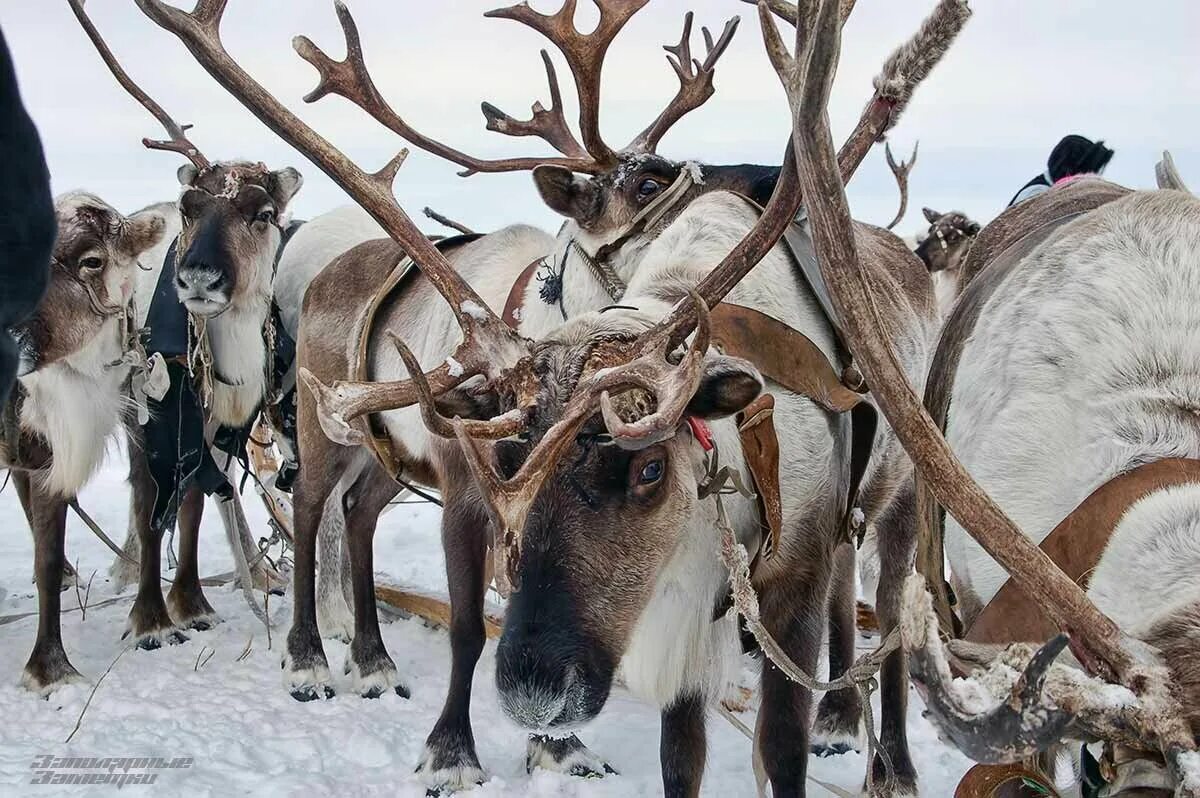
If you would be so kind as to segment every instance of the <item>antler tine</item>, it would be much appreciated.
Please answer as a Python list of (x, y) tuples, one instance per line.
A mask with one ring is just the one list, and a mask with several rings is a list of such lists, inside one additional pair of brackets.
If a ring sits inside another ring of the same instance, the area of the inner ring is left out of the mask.
[(738, 27), (741, 18), (735, 16), (727, 21), (721, 36), (715, 43), (708, 28), (701, 28), (707, 52), (703, 62), (692, 58), (690, 46), (693, 12), (685, 13), (683, 33), (679, 45), (663, 47), (669, 54), (667, 59), (678, 78), (680, 84), (676, 94), (660, 115), (641, 133), (630, 144), (627, 149), (637, 151), (654, 152), (665, 133), (686, 114), (701, 107), (714, 93), (713, 81), (716, 64), (728, 47)]
[(563, 6), (555, 14), (542, 14), (532, 9), (527, 2), (486, 12), (484, 17), (508, 19), (522, 23), (540, 33), (552, 42), (564, 56), (573, 75), (579, 100), (579, 124), (584, 148), (601, 168), (616, 164), (616, 154), (604, 142), (600, 134), (599, 117), (601, 74), (605, 55), (613, 40), (630, 18), (644, 7), (650, 0), (593, 0), (600, 12), (600, 20), (594, 31), (588, 34), (581, 34), (574, 23), (577, 0), (564, 0)]
[(1161, 159), (1156, 165), (1155, 171), (1158, 188), (1188, 192), (1189, 190), (1182, 177), (1169, 151), (1164, 151)]
[[(170, 139), (164, 140), (141, 139), (147, 149), (176, 152), (187, 158), (197, 169), (204, 170), (212, 164), (187, 137), (186, 132), (192, 125), (180, 125), (154, 100), (137, 85), (122, 68), (83, 8), (84, 0), (68, 0), (70, 7), (89, 38), (119, 84), (136, 100), (160, 122)], [(209, 18), (218, 19), (225, 3), (205, 3), (214, 7), (207, 10)]]
[[(799, 6), (786, 0), (767, 0), (769, 10), (781, 19), (793, 25), (797, 25), (800, 14), (800, 10), (804, 10), (806, 20), (811, 20), (815, 7), (814, 0), (801, 0)], [(858, 0), (841, 0), (840, 17), (843, 26), (850, 16)], [(743, 2), (758, 6), (759, 0), (742, 0)]]
[[(335, 10), (344, 33), (347, 55), (342, 61), (334, 61), (305, 35), (293, 39), (293, 47), (300, 56), (319, 72), (319, 84), (303, 98), (305, 102), (312, 103), (331, 93), (341, 96), (358, 106), (378, 122), (414, 146), (463, 167), (462, 177), (482, 172), (488, 173), (529, 170), (543, 163), (563, 165), (576, 171), (594, 173), (600, 169), (589, 159), (584, 157), (554, 158), (516, 158), (489, 160), (477, 158), (450, 147), (420, 132), (407, 123), (387, 102), (377, 88), (365, 64), (359, 32), (352, 15), (342, 0), (335, 0)], [(556, 143), (547, 138), (556, 148), (565, 143), (560, 140)], [(533, 122), (539, 121), (536, 112)]]
[(517, 434), (527, 427), (524, 414), (519, 410), (501, 417), (485, 421), (470, 419), (464, 420), (457, 417), (452, 421), (440, 413), (432, 390), (415, 356), (403, 341), (393, 331), (388, 331), (388, 335), (404, 363), (416, 392), (423, 420), (427, 428), (435, 434), (444, 438), (455, 438), (459, 426), (472, 438), (496, 440)]
[(631, 450), (642, 449), (673, 437), (689, 402), (695, 394), (703, 374), (704, 358), (710, 342), (710, 316), (708, 307), (698, 293), (691, 291), (689, 297), (697, 317), (696, 334), (679, 364), (673, 367), (666, 358), (672, 350), (670, 334), (657, 335), (645, 349), (645, 354), (616, 372), (604, 375), (609, 379), (652, 391), (656, 399), (655, 411), (633, 422), (624, 422), (616, 412), (609, 390), (599, 389), (600, 409), (607, 429), (619, 447)]
[[(369, 213), (409, 255), (448, 304), (464, 334), (456, 353), (454, 374), (446, 363), (426, 375), (434, 390), (445, 390), (481, 373), (527, 403), (535, 393), (534, 378), (528, 366), (529, 344), (497, 317), (405, 213), (392, 194), (392, 183), (404, 153), (376, 173), (367, 173), (287, 109), (237, 64), (223, 47), (218, 33), (220, 2), (202, 4), (208, 15), (199, 17), (158, 0), (135, 0), (139, 8), (159, 26), (177, 36), (209, 74), (274, 132), (316, 164)], [(377, 385), (339, 383), (328, 393), (314, 392), (318, 399), (336, 399), (334, 410), (342, 412), (341, 424), (344, 428), (356, 415), (413, 404), (420, 398), (411, 380)], [(347, 13), (342, 13), (344, 24), (349, 21), (348, 34), (354, 29)]]
[(919, 141), (917, 141), (909, 159), (898, 164), (895, 160), (889, 144), (885, 142), (885, 155), (887, 163), (896, 180), (900, 193), (900, 203), (899, 208), (893, 220), (885, 228), (891, 230), (902, 220), (907, 210), (908, 198), (908, 177), (918, 157)]
[(555, 69), (549, 54), (544, 48), (541, 53), (546, 71), (551, 99), (551, 107), (548, 111), (539, 101), (532, 105), (532, 117), (528, 120), (517, 120), (490, 103), (484, 101), (480, 107), (487, 121), (486, 128), (510, 136), (537, 136), (548, 142), (558, 151), (568, 157), (586, 159), (589, 155), (572, 133), (565, 119), (560, 89)]

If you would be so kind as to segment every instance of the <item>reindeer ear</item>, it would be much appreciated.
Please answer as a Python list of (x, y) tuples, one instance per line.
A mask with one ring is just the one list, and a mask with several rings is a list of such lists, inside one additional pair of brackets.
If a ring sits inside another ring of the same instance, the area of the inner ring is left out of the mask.
[(548, 207), (560, 214), (582, 223), (596, 216), (597, 190), (591, 181), (577, 175), (568, 168), (552, 165), (538, 165), (533, 171), (534, 182), (542, 198)]
[(927, 207), (923, 207), (922, 212), (927, 221), (932, 224), (936, 222), (942, 215), (942, 214)]
[(705, 418), (720, 418), (739, 412), (752, 402), (763, 391), (763, 380), (757, 369), (748, 360), (724, 355), (708, 356), (705, 362), (705, 370), (697, 390), (687, 408), (687, 414)]
[(300, 189), (303, 183), (302, 175), (294, 168), (288, 167), (284, 169), (271, 172), (270, 193), (276, 205), (277, 211), (281, 212)]
[(177, 177), (181, 186), (190, 187), (194, 185), (194, 182), (200, 172), (195, 165), (189, 163), (181, 166), (177, 171)]
[(122, 227), (119, 244), (122, 250), (131, 255), (136, 256), (152, 248), (161, 241), (166, 227), (166, 218), (160, 213), (153, 211), (142, 211), (127, 218)]

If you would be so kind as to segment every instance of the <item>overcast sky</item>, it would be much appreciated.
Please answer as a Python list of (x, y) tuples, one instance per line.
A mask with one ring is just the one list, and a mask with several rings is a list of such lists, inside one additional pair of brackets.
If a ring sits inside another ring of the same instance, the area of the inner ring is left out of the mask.
[[(944, 62), (921, 88), (891, 141), (902, 156), (920, 139), (920, 159), (911, 179), (912, 206), (899, 231), (916, 231), (922, 204), (990, 219), (1025, 181), (1043, 169), (1049, 149), (1064, 133), (1076, 132), (1104, 140), (1117, 151), (1107, 176), (1135, 188), (1153, 186), (1153, 166), (1161, 149), (1171, 148), (1186, 179), (1200, 183), (1200, 3), (1190, 0), (973, 0), (974, 16)], [(547, 101), (537, 34), (516, 23), (481, 17), (495, 3), (476, 0), (348, 0), (363, 32), (365, 56), (379, 87), (412, 125), (467, 152), (486, 156), (543, 154), (535, 139), (512, 139), (485, 131), (478, 107), (483, 98), (522, 118), (535, 98)], [(163, 135), (154, 120), (116, 85), (62, 0), (0, 0), (0, 23), (13, 51), (25, 99), (42, 133), (56, 192), (85, 186), (126, 211), (175, 196), (178, 155), (143, 150), (139, 139)], [(701, 23), (716, 29), (731, 15), (742, 15), (742, 26), (718, 70), (716, 97), (677, 125), (659, 149), (665, 155), (717, 163), (778, 163), (789, 120), (782, 92), (765, 56), (753, 7), (734, 0), (654, 0), (627, 27), (609, 53), (604, 74), (602, 128), (611, 146), (620, 147), (654, 118), (677, 86), (660, 46), (678, 39), (683, 12), (692, 8)], [(89, 0), (89, 12), (130, 74), (178, 120), (196, 124), (191, 137), (211, 159), (241, 157), (300, 168), (307, 180), (294, 206), (298, 218), (312, 217), (347, 200), (319, 170), (284, 145), (207, 76), (176, 39), (146, 20), (131, 0)], [(302, 32), (339, 58), (343, 47), (331, 0), (232, 0), (222, 28), (227, 47), (251, 73), (321, 133), (373, 171), (403, 143), (344, 100), (330, 97), (308, 107), (300, 99), (315, 83), (315, 73), (290, 48), (291, 37)], [(454, 166), (417, 150), (406, 163), (396, 184), (399, 200), (415, 217), (426, 204), (482, 230), (521, 220), (556, 230), (558, 219), (542, 206), (527, 174), (457, 178)], [(871, 92), (870, 80), (893, 47), (911, 34), (934, 0), (860, 0), (847, 29), (831, 115), (837, 141), (850, 129)], [(885, 223), (893, 214), (898, 196), (880, 150), (872, 153), (850, 186), (852, 209), (861, 220)], [(581, 28), (593, 24), (596, 10), (585, 0), (578, 15)], [(560, 59), (560, 77), (573, 115), (572, 85)], [(560, 0), (532, 0), (536, 10), (554, 11)]]

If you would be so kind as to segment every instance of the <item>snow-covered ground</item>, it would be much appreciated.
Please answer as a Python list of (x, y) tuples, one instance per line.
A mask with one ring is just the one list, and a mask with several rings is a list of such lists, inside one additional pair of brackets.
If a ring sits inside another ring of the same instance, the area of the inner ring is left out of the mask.
[[(269, 608), (276, 623), (269, 648), (265, 627), (250, 613), (241, 595), (227, 587), (207, 589), (208, 598), (226, 622), (207, 632), (191, 632), (188, 643), (151, 652), (124, 649), (121, 636), (134, 589), (129, 587), (113, 604), (90, 608), (83, 619), (72, 591), (64, 595), (63, 635), (69, 658), (92, 683), (65, 687), (43, 701), (16, 684), (35, 635), (37, 601), (32, 583), (32, 544), (12, 487), (0, 493), (0, 617), (31, 612), (32, 617), (0, 625), (0, 795), (112, 794), (113, 785), (32, 785), (45, 757), (191, 757), (191, 767), (159, 771), (154, 786), (124, 785), (122, 795), (161, 790), (171, 795), (425, 795), (413, 772), (425, 739), (440, 711), (448, 682), (449, 646), (446, 635), (415, 620), (400, 620), (383, 627), (384, 641), (413, 694), (410, 701), (391, 695), (368, 701), (345, 691), (332, 700), (298, 703), (283, 689), (279, 658), (292, 613), (289, 598), (273, 599)], [(485, 651), (476, 675), (472, 715), (479, 757), (492, 779), (472, 794), (484, 798), (503, 796), (659, 796), (658, 713), (616, 688), (602, 715), (580, 737), (621, 773), (601, 780), (583, 780), (540, 771), (524, 773), (525, 736), (503, 716), (495, 696), (493, 642)], [(444, 568), (438, 535), (436, 506), (402, 505), (383, 518), (376, 541), (377, 567), (392, 582), (444, 590)], [(704, 796), (755, 796), (749, 742), (715, 712), (709, 720), (709, 754), (702, 792)], [(924, 796), (948, 798), (969, 763), (938, 741), (915, 696), (908, 721)], [(81, 497), (81, 503), (113, 538), (123, 539), (127, 504), (123, 458), (116, 452)], [(84, 581), (96, 570), (89, 606), (115, 597), (105, 574), (113, 556), (72, 514), (67, 535), (68, 559), (78, 563)], [(850, 754), (811, 762), (812, 777), (852, 792), (862, 783), (864, 756)], [(201, 549), (202, 575), (233, 570), (216, 511), (206, 513)], [(256, 534), (266, 534), (265, 510), (248, 488), (245, 505)], [(120, 658), (99, 686), (71, 743), (66, 743), (96, 682), (119, 654)], [(326, 650), (336, 677), (347, 646), (326, 640)], [(834, 794), (813, 782), (810, 796)]]

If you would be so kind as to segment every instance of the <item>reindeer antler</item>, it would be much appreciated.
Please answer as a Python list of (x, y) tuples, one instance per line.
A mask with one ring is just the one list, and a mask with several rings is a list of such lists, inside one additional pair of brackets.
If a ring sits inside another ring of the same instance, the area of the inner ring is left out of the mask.
[[(791, 57), (772, 21), (765, 0), (758, 7), (768, 51), (788, 95), (794, 118), (794, 139), (804, 195), (812, 198), (808, 208), (821, 269), (857, 360), (879, 404), (922, 475), (946, 507), (1027, 592), (1047, 598), (1047, 611), (1062, 628), (1073, 632), (1073, 650), (1092, 671), (1111, 676), (1127, 673), (1134, 661), (1122, 645), (1120, 630), (1088, 601), (1085, 594), (1050, 561), (981, 490), (949, 448), (913, 390), (890, 347), (878, 332), (883, 329), (865, 273), (860, 269), (844, 189), (834, 156), (825, 111), (840, 48), (840, 28), (835, 0), (823, 0), (819, 10), (809, 8), (810, 16), (801, 15), (797, 33), (797, 57)], [(970, 14), (964, 0), (941, 0), (918, 34), (943, 49)], [(896, 76), (927, 73), (934, 63), (915, 42), (901, 49), (887, 64)], [(890, 86), (900, 108), (908, 99), (900, 83)]]
[(908, 198), (908, 177), (918, 157), (919, 141), (914, 144), (914, 148), (909, 160), (896, 163), (889, 144), (885, 143), (885, 155), (888, 166), (895, 178), (900, 192), (900, 206), (893, 220), (885, 228), (891, 230), (902, 220), (907, 210)]
[(690, 44), (693, 20), (693, 14), (690, 10), (685, 16), (683, 32), (679, 45), (663, 47), (669, 53), (668, 61), (678, 77), (680, 85), (676, 95), (655, 121), (634, 139), (626, 149), (638, 151), (654, 152), (665, 133), (686, 114), (701, 107), (714, 93), (713, 79), (717, 62), (729, 46), (740, 22), (740, 17), (734, 17), (727, 21), (720, 38), (714, 41), (708, 27), (701, 27), (706, 47), (706, 55), (703, 62), (692, 58)]
[(1167, 189), (1188, 192), (1189, 190), (1178, 169), (1170, 152), (1164, 150), (1162, 158), (1155, 167), (1157, 185), (1161, 189)]
[(617, 155), (602, 141), (599, 126), (600, 90), (603, 62), (609, 46), (628, 21), (647, 4), (650, 0), (593, 0), (600, 13), (600, 21), (593, 32), (584, 35), (573, 24), (578, 0), (564, 0), (563, 6), (554, 14), (542, 14), (533, 10), (527, 2), (486, 12), (484, 17), (509, 19), (519, 22), (539, 32), (553, 43), (565, 58), (575, 80), (579, 102), (579, 124), (584, 148), (599, 165), (613, 166)]
[[(482, 159), (466, 154), (421, 133), (406, 122), (387, 102), (378, 90), (365, 64), (359, 32), (352, 15), (342, 0), (335, 0), (335, 9), (344, 34), (347, 53), (345, 59), (338, 61), (332, 59), (306, 36), (298, 36), (293, 41), (294, 50), (318, 71), (320, 79), (317, 87), (304, 97), (305, 102), (314, 102), (332, 92), (353, 102), (377, 121), (414, 146), (464, 167), (463, 176), (484, 172), (500, 172), (528, 170), (542, 164), (559, 164), (580, 172), (595, 172), (600, 169), (594, 161), (586, 157)], [(540, 120), (536, 113), (534, 120), (527, 124), (531, 135), (535, 128), (541, 136), (561, 151), (572, 152), (569, 144), (563, 141), (550, 123)], [(557, 87), (551, 69), (550, 73), (552, 93)]]
[(561, 94), (556, 72), (549, 54), (544, 48), (540, 53), (546, 70), (552, 106), (548, 111), (539, 101), (532, 105), (532, 116), (530, 120), (516, 120), (488, 102), (483, 102), (480, 107), (487, 121), (486, 129), (512, 136), (536, 136), (544, 139), (562, 154), (574, 158), (586, 159), (589, 155), (572, 133), (564, 115)]
[[(353, 384), (314, 390), (324, 413), (381, 395), (398, 400), (391, 408), (417, 403), (419, 387), (414, 381), (419, 376), (442, 392), (474, 376), (485, 375), (497, 391), (515, 396), (519, 408), (531, 407), (536, 395), (536, 383), (529, 368), (529, 342), (508, 328), (461, 277), (400, 207), (392, 192), (392, 183), (408, 151), (402, 151), (377, 172), (367, 173), (277, 101), (230, 57), (220, 40), (219, 31), (224, 2), (200, 2), (191, 14), (159, 0), (135, 0), (139, 8), (158, 25), (178, 37), (208, 73), (273, 131), (316, 164), (373, 216), (414, 261), (448, 304), (462, 330), (463, 340), (453, 355), (454, 369), (445, 363), (426, 375), (415, 375), (405, 381), (371, 386), (371, 391), (356, 391)], [(319, 55), (308, 60), (321, 64), (322, 80), (316, 95), (335, 90), (362, 107), (386, 117), (388, 110), (365, 70), (357, 44), (357, 32), (345, 6), (338, 1), (337, 8), (351, 47), (347, 60), (338, 65)], [(308, 372), (301, 375), (312, 388), (317, 381)], [(329, 419), (322, 418), (322, 425), (329, 429)], [(354, 439), (346, 426), (345, 437)]]
[[(149, 149), (175, 152), (181, 154), (200, 170), (206, 169), (212, 164), (187, 137), (185, 132), (193, 126), (179, 124), (154, 100), (132, 80), (120, 65), (102, 37), (84, 10), (84, 0), (68, 0), (70, 7), (89, 38), (119, 84), (136, 100), (159, 121), (170, 138), (165, 140), (142, 139), (143, 145)], [(220, 4), (208, 3), (201, 6), (224, 6)], [(205, 13), (214, 13), (210, 8)]]

